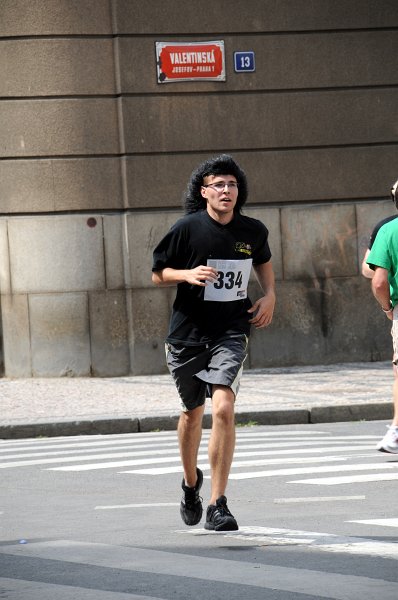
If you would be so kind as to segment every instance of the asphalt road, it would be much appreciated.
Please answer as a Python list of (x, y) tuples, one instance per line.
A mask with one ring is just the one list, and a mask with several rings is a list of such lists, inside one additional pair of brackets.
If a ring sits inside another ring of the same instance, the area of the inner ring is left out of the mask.
[[(375, 445), (385, 432), (385, 421), (240, 428), (227, 497), (240, 526), (240, 531), (221, 534), (205, 531), (202, 524), (192, 528), (185, 527), (179, 516), (181, 474), (175, 432), (168, 432), (0, 441), (1, 490), (0, 495), (0, 599), (59, 600), (185, 599), (272, 600), (396, 600), (398, 596), (398, 509), (396, 501), (398, 474), (398, 456), (375, 452)], [(206, 453), (206, 430), (199, 459), (206, 478), (209, 474)], [(209, 496), (209, 480), (205, 478), (202, 492), (205, 507)]]

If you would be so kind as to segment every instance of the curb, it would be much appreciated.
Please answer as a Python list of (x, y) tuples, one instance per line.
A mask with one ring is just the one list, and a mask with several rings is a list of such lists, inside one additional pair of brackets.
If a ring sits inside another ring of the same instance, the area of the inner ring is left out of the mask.
[[(11, 422), (0, 425), (0, 439), (16, 439), (44, 437), (87, 435), (104, 435), (160, 431), (173, 431), (177, 429), (179, 415), (136, 418), (99, 418), (91, 420), (62, 420), (55, 422), (23, 423)], [(391, 401), (382, 403), (330, 406), (315, 406), (308, 409), (292, 409), (239, 412), (235, 414), (235, 421), (237, 426), (304, 424), (315, 424), (333, 422), (388, 420), (392, 418), (393, 408)], [(211, 429), (211, 415), (205, 413), (202, 426), (206, 429)]]

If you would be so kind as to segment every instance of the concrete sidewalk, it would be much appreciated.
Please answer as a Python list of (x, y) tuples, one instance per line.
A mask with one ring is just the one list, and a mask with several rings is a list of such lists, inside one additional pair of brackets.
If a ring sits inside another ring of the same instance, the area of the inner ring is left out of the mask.
[[(176, 429), (179, 412), (179, 399), (170, 375), (103, 378), (0, 379), (0, 439), (85, 434), (105, 434)], [(236, 424), (290, 424), (387, 419), (392, 418), (392, 371), (390, 362), (377, 362), (249, 370), (244, 373), (236, 405)], [(211, 424), (209, 399), (206, 405), (205, 428)]]

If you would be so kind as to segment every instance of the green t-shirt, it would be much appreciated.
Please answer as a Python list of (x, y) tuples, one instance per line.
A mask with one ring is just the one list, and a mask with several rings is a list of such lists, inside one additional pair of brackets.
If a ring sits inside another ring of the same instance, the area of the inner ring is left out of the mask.
[(373, 270), (377, 267), (381, 267), (388, 270), (388, 279), (390, 286), (390, 294), (393, 307), (398, 303), (398, 218), (382, 226), (378, 233), (366, 262)]

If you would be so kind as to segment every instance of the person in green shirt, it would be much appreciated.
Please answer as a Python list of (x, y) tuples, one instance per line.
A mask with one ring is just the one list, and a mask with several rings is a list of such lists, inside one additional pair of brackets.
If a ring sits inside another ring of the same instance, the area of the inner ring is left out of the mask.
[[(393, 393), (394, 408), (393, 421), (386, 434), (377, 446), (379, 451), (398, 454), (398, 326), (398, 218), (387, 223), (380, 228), (366, 262), (374, 272), (372, 280), (372, 291), (387, 318), (392, 321), (393, 359), (394, 378)], [(392, 200), (398, 210), (398, 179), (391, 189)]]

